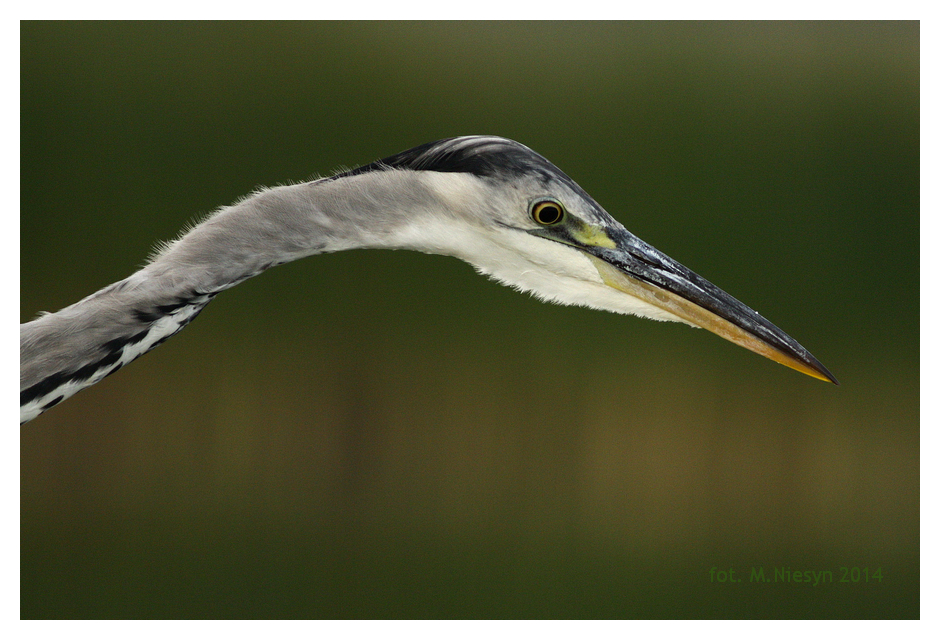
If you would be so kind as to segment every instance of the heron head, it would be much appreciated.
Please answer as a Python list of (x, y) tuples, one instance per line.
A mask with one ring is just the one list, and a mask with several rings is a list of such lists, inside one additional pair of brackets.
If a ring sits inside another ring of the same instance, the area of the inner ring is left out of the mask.
[[(440, 204), (439, 228), (425, 220), (412, 230), (408, 248), (456, 255), (495, 279), (547, 301), (589, 307), (654, 319), (677, 321), (704, 328), (743, 347), (816, 378), (837, 383), (831, 373), (802, 346), (755, 311), (626, 230), (568, 176), (543, 157), (517, 142), (498, 137), (468, 136), (429, 143), (350, 172), (354, 174), (379, 169), (403, 169), (420, 173), (424, 184), (435, 193)], [(454, 219), (462, 223), (459, 234), (454, 232)]]

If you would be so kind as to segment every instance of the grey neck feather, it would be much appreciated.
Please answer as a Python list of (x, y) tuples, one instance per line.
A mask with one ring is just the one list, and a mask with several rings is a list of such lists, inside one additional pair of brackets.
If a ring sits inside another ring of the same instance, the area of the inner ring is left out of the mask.
[(279, 264), (319, 253), (364, 247), (393, 247), (399, 245), (398, 232), (419, 217), (443, 211), (439, 198), (420, 172), (386, 169), (261, 191), (219, 211), (163, 250), (143, 269), (56, 313), (46, 314), (21, 326), (21, 422), (28, 421), (78, 391), (93, 384), (167, 339), (188, 324), (217, 293)]

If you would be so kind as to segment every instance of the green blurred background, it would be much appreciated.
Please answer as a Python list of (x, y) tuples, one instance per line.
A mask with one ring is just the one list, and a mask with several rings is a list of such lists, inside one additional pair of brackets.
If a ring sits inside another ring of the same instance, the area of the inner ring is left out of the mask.
[[(274, 269), (219, 297), (190, 328), (141, 360), (30, 423), (21, 432), (22, 617), (917, 617), (919, 613), (919, 395), (918, 390), (919, 24), (913, 23), (44, 23), (22, 23), (21, 320), (63, 307), (135, 270), (159, 239), (171, 239), (188, 222), (255, 189), (355, 166), (437, 138), (481, 132), (515, 138), (556, 162), (629, 229), (764, 314), (810, 349), (843, 383), (838, 388), (796, 373), (699, 330), (575, 308), (545, 305), (486, 280), (455, 259), (408, 252), (358, 251), (322, 256)], [(750, 583), (750, 568), (834, 571), (834, 584)], [(881, 570), (882, 581), (840, 583), (840, 567)], [(745, 579), (733, 584), (711, 581), (712, 567)]]

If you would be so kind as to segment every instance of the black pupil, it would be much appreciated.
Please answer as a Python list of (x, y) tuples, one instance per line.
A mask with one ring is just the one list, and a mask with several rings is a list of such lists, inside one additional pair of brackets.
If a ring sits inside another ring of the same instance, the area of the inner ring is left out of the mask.
[(552, 224), (558, 221), (561, 217), (560, 209), (556, 205), (550, 204), (544, 204), (539, 207), (537, 213), (538, 221), (543, 224)]

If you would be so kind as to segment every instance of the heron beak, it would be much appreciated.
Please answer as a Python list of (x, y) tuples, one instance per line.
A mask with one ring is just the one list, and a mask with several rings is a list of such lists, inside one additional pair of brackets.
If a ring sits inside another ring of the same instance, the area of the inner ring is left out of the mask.
[(574, 233), (569, 236), (573, 244), (589, 255), (605, 285), (640, 299), (691, 324), (708, 330), (734, 343), (786, 366), (818, 379), (838, 384), (834, 376), (811, 354), (791, 337), (750, 308), (703, 278), (623, 229), (593, 229), (588, 233)]

